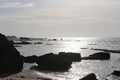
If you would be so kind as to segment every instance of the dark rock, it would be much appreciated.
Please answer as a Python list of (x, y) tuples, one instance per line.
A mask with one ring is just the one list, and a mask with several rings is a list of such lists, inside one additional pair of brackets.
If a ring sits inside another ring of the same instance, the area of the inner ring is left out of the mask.
[(75, 53), (69, 52), (67, 53), (63, 52), (59, 52), (59, 57), (62, 59), (67, 59), (73, 61), (81, 61), (81, 57), (80, 53)]
[(55, 54), (51, 53), (43, 55), (44, 56), (39, 56), (36, 62), (38, 64), (38, 68), (42, 70), (59, 71), (65, 71), (69, 69), (70, 68), (73, 61), (81, 61), (81, 57), (80, 53), (74, 53), (68, 52), (70, 53), (60, 52), (59, 54)]
[(20, 78), (27, 78), (25, 76), (21, 76)]
[(109, 60), (110, 58), (110, 53), (104, 52), (100, 52), (93, 54), (87, 57), (85, 57), (81, 58), (87, 60), (87, 59), (90, 60), (88, 59), (99, 60)]
[(8, 40), (4, 35), (0, 34), (0, 73), (9, 73), (20, 72), (22, 70), (23, 66), (23, 61), (20, 55), (20, 54), (15, 48), (12, 43), (8, 41)]
[(22, 45), (28, 44), (32, 44), (32, 43), (24, 41), (16, 43), (13, 44), (24, 44)]
[(22, 56), (24, 62), (27, 63), (33, 63), (37, 61), (38, 57), (35, 55), (31, 56), (27, 56), (27, 57)]
[(36, 44), (42, 44), (42, 42), (35, 42), (37, 43), (33, 43)]
[(14, 47), (21, 47), (23, 46), (14, 45)]
[(81, 79), (79, 80), (99, 80), (95, 77), (97, 76), (93, 73), (91, 73)]
[(102, 51), (112, 53), (120, 53), (120, 50), (116, 50), (106, 49), (97, 49), (93, 48), (90, 50)]
[(53, 39), (53, 41), (57, 41), (57, 39)]
[(113, 74), (112, 72), (111, 74), (118, 76), (120, 76), (120, 71), (114, 70)]
[(37, 79), (44, 80), (53, 80), (49, 78), (45, 78), (41, 77), (42, 78), (38, 77)]
[(61, 59), (57, 54), (49, 53), (50, 54), (46, 54), (37, 58), (39, 59), (35, 62), (38, 64), (38, 68), (41, 70), (45, 70), (54, 71), (66, 71), (71, 67), (72, 61), (65, 59)]
[(23, 41), (31, 41), (33, 39), (26, 37), (20, 37), (20, 39), (18, 40)]

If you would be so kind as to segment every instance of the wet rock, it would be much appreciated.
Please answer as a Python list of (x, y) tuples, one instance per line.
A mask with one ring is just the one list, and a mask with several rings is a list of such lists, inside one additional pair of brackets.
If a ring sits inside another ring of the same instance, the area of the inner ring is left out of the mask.
[(14, 47), (21, 47), (23, 46), (14, 45)]
[(31, 56), (27, 56), (27, 57), (22, 56), (24, 62), (27, 63), (35, 63), (37, 61), (38, 57), (35, 55)]
[(73, 61), (81, 61), (81, 54), (79, 53), (74, 53), (70, 52), (66, 53), (64, 52), (59, 52), (59, 57), (63, 59), (67, 59)]
[(42, 44), (42, 42), (36, 42), (33, 44)]
[(61, 59), (57, 54), (49, 53), (50, 54), (46, 54), (42, 56), (39, 56), (36, 62), (38, 65), (38, 69), (43, 70), (56, 71), (66, 71), (71, 67), (72, 61), (65, 59)]
[(27, 78), (25, 76), (21, 76), (20, 78)]
[(93, 73), (91, 73), (81, 79), (79, 80), (99, 80), (95, 77), (97, 76)]
[(9, 73), (20, 72), (22, 70), (23, 66), (23, 61), (21, 57), (19, 52), (18, 52), (10, 41), (8, 41), (8, 39), (2, 34), (0, 34), (0, 73)]
[(100, 52), (93, 54), (87, 57), (83, 57), (82, 59), (88, 60), (86, 59), (90, 60), (92, 59), (93, 60), (109, 60), (110, 58), (110, 53), (104, 52)]
[(120, 71), (114, 70), (113, 74), (112, 72), (111, 74), (113, 75), (120, 76)]
[(41, 77), (42, 78), (38, 77), (37, 79), (44, 80), (53, 80), (49, 78), (45, 78)]
[(93, 48), (90, 50), (102, 51), (112, 53), (120, 53), (120, 50), (116, 50), (106, 49), (97, 49)]
[(21, 42), (13, 43), (15, 44), (21, 44), (25, 45), (28, 44), (32, 44), (32, 43), (24, 41)]
[(44, 56), (39, 56), (36, 62), (38, 64), (38, 68), (42, 70), (58, 71), (64, 71), (68, 70), (71, 66), (72, 62), (77, 61), (81, 61), (81, 57), (80, 53), (75, 53), (69, 52), (67, 53), (63, 52), (59, 52), (59, 54), (55, 54), (51, 53), (43, 55)]

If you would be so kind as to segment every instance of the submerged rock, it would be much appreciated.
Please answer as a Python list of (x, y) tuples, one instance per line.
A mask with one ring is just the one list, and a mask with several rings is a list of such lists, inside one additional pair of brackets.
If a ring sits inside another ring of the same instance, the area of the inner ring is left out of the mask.
[(65, 59), (60, 58), (57, 54), (49, 53), (50, 54), (46, 54), (42, 56), (38, 57), (37, 61), (36, 62), (38, 65), (38, 69), (43, 70), (56, 71), (66, 71), (71, 67), (72, 61)]
[(0, 73), (9, 73), (20, 72), (22, 70), (23, 66), (23, 61), (21, 57), (19, 52), (18, 52), (10, 41), (8, 41), (8, 39), (2, 34), (0, 34)]
[(97, 60), (109, 60), (110, 58), (110, 53), (104, 52), (97, 52), (99, 53), (95, 53), (87, 57), (85, 57), (81, 58), (87, 60), (87, 59), (90, 60), (88, 59)]
[(118, 76), (120, 76), (120, 71), (114, 70), (113, 74), (112, 72), (111, 74)]
[(79, 53), (74, 53), (70, 52), (66, 53), (64, 52), (59, 52), (59, 57), (63, 59), (67, 59), (73, 61), (81, 61), (81, 54)]
[(93, 73), (91, 73), (81, 79), (79, 80), (99, 80), (95, 77), (97, 76)]

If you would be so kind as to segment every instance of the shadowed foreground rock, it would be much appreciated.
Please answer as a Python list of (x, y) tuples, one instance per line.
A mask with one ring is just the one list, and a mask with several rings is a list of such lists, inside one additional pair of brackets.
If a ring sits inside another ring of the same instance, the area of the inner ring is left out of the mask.
[(93, 73), (91, 73), (81, 79), (78, 80), (99, 80), (95, 77), (97, 76)]
[(114, 70), (113, 74), (112, 72), (111, 74), (118, 76), (120, 76), (120, 71)]
[(39, 59), (35, 62), (38, 64), (38, 69), (43, 70), (56, 71), (66, 71), (71, 67), (72, 61), (68, 60), (69, 59), (64, 59), (60, 58), (57, 54), (49, 53), (50, 54), (46, 54), (37, 58)]
[(22, 70), (23, 66), (23, 61), (21, 57), (19, 52), (15, 49), (11, 42), (8, 41), (8, 40), (4, 35), (0, 34), (0, 73), (11, 73), (20, 72)]
[(79, 53), (75, 53), (69, 52), (67, 53), (63, 52), (59, 52), (59, 57), (63, 59), (67, 59), (73, 61), (73, 62), (76, 61), (81, 61), (81, 54)]
[(110, 58), (110, 53), (104, 52), (100, 52), (93, 54), (87, 57), (83, 57), (82, 59), (89, 60), (109, 60)]

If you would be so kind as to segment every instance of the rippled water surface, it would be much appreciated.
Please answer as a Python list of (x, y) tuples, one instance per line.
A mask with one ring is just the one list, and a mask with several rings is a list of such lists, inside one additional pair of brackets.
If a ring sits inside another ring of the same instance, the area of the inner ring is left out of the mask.
[[(41, 40), (42, 44), (36, 44), (24, 45), (20, 45), (23, 47), (17, 47), (17, 48), (21, 53), (21, 54), (25, 56), (36, 55), (41, 55), (52, 52), (56, 54), (58, 54), (58, 52), (74, 52), (81, 53), (81, 56), (89, 56), (89, 55), (100, 51), (91, 50), (91, 48), (104, 49), (120, 50), (120, 38), (63, 38), (63, 40), (59, 39), (56, 41), (42, 41)], [(111, 58), (112, 59), (103, 61), (95, 60), (83, 60), (80, 62), (75, 62), (72, 64), (72, 68), (68, 69), (70, 70), (66, 72), (58, 72), (40, 71), (36, 71), (36, 74), (46, 76), (56, 80), (77, 80), (81, 78), (90, 73), (94, 73), (96, 74), (98, 79), (101, 80), (106, 80), (104, 79), (113, 80), (119, 80), (120, 78), (112, 75), (108, 75), (115, 70), (120, 70), (120, 54), (118, 53), (111, 53)]]

